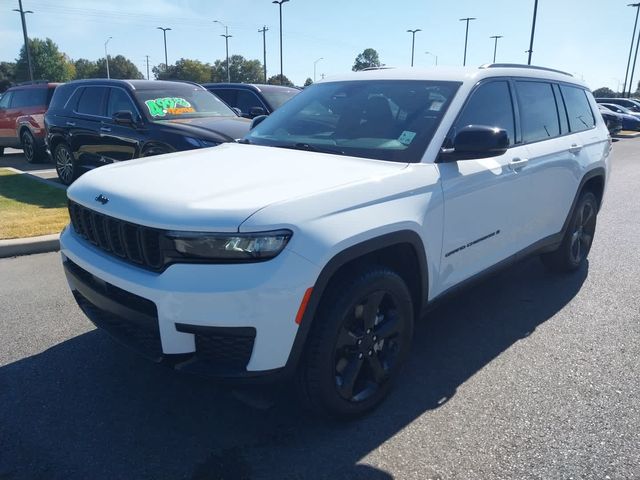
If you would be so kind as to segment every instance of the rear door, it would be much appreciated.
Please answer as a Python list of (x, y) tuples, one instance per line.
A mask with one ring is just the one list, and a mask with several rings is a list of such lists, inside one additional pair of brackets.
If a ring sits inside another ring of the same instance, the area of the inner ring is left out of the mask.
[(72, 150), (76, 158), (82, 166), (90, 168), (104, 164), (102, 156), (107, 147), (103, 142), (100, 130), (102, 124), (106, 119), (106, 100), (108, 88), (103, 86), (85, 86), (79, 96), (78, 101), (74, 108), (74, 115), (65, 122), (69, 130), (69, 136)]

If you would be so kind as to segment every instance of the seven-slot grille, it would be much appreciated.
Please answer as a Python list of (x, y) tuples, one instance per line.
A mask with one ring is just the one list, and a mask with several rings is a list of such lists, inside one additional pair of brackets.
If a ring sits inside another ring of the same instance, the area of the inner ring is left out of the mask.
[(161, 245), (163, 231), (134, 224), (101, 214), (78, 204), (70, 201), (68, 207), (72, 225), (76, 233), (104, 251), (116, 256), (124, 260), (148, 269), (156, 271), (162, 270), (164, 266), (164, 257)]

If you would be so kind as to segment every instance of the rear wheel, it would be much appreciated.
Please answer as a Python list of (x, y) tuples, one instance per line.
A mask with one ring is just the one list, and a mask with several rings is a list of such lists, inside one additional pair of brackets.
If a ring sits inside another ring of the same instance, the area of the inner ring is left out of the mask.
[(23, 151), (25, 158), (28, 163), (35, 163), (39, 162), (42, 156), (40, 151), (37, 146), (35, 140), (33, 136), (29, 130), (24, 130), (21, 136), (21, 142)]
[(56, 166), (56, 172), (61, 182), (66, 185), (70, 185), (74, 181), (77, 176), (77, 167), (73, 159), (73, 156), (69, 146), (64, 143), (59, 143), (54, 150), (54, 158)]
[(585, 262), (591, 247), (595, 233), (598, 208), (598, 202), (594, 194), (589, 191), (585, 191), (580, 195), (568, 227), (560, 246), (556, 251), (541, 255), (542, 262), (551, 270), (561, 272), (570, 272), (576, 270)]
[(347, 277), (330, 289), (322, 300), (311, 331), (305, 357), (299, 373), (301, 391), (308, 405), (317, 412), (334, 417), (352, 417), (360, 415), (376, 407), (387, 395), (409, 351), (413, 329), (413, 310), (411, 296), (403, 279), (395, 272), (384, 267), (369, 267), (358, 275)]
[(4, 156), (4, 148), (6, 147), (0, 147), (0, 157)]

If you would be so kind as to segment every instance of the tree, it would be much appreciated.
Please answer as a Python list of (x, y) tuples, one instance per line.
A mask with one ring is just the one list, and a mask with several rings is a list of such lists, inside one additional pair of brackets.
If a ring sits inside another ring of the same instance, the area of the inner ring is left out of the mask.
[(0, 93), (3, 92), (11, 86), (15, 81), (15, 72), (16, 64), (12, 62), (0, 62)]
[(309, 86), (313, 84), (313, 80), (309, 77), (305, 80), (304, 84), (304, 88), (305, 87)]
[(209, 63), (205, 63), (195, 60), (181, 58), (174, 65), (170, 65), (167, 70), (164, 64), (161, 64), (153, 68), (153, 72), (156, 78), (160, 80), (165, 80), (169, 79), (176, 80), (185, 80), (200, 83), (204, 83), (210, 81), (211, 77), (211, 66)]
[(74, 65), (76, 70), (76, 74), (75, 79), (99, 78), (97, 63), (84, 58), (80, 58), (74, 62)]
[[(116, 55), (115, 57), (109, 56), (109, 73), (110, 78), (119, 79), (144, 79), (143, 75), (133, 62), (122, 55)], [(106, 78), (107, 76), (105, 58), (99, 58), (96, 63), (96, 67), (97, 77), (102, 78)]]
[[(249, 83), (260, 83), (263, 78), (263, 68), (262, 63), (258, 60), (248, 60), (240, 55), (232, 55), (229, 59), (230, 82)], [(212, 68), (211, 75), (211, 81), (216, 82), (226, 82), (227, 78), (226, 59), (224, 60), (216, 60)]]
[(361, 53), (356, 57), (352, 70), (355, 71), (363, 70), (363, 69), (371, 67), (379, 67), (381, 64), (378, 54), (376, 50), (372, 48), (367, 48)]
[(602, 87), (597, 89), (593, 92), (594, 97), (609, 98), (614, 98), (616, 97), (616, 93), (612, 90), (606, 87)]
[[(75, 77), (75, 66), (67, 56), (59, 50), (58, 46), (49, 38), (44, 40), (33, 38), (28, 41), (33, 68), (34, 80), (40, 80), (44, 79), (55, 82), (65, 82), (70, 80)], [(19, 82), (29, 80), (29, 73), (24, 44), (16, 61), (16, 69), (15, 80)]]
[(267, 80), (267, 84), (278, 85), (282, 85), (286, 86), (293, 87), (294, 85), (287, 77), (283, 75), (282, 78), (283, 81), (281, 83), (281, 74), (276, 74), (278, 75), (274, 75)]

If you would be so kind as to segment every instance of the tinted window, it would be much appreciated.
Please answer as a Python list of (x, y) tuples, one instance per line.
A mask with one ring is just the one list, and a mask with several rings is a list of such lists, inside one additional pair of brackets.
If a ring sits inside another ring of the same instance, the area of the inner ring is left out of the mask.
[(244, 90), (239, 90), (237, 94), (237, 107), (245, 114), (249, 114), (252, 107), (259, 107), (264, 109), (263, 105), (255, 94), (252, 92)]
[(18, 108), (42, 106), (46, 106), (48, 89), (42, 88), (27, 88), (29, 89), (16, 90), (15, 89), (11, 106), (13, 108)]
[(237, 107), (237, 91), (230, 89), (216, 89), (211, 91), (220, 98), (231, 107)]
[(566, 105), (569, 121), (570, 130), (574, 132), (586, 130), (592, 128), (595, 124), (595, 119), (591, 110), (585, 91), (580, 88), (562, 85), (561, 90)]
[(522, 128), (522, 136), (524, 142), (533, 142), (558, 136), (560, 133), (560, 128), (558, 114), (551, 84), (541, 82), (519, 81), (516, 84)]
[(279, 88), (277, 89), (267, 88), (262, 89), (262, 94), (265, 98), (267, 102), (273, 110), (277, 109), (294, 96), (301, 92), (300, 90), (292, 88)]
[(515, 141), (515, 122), (513, 106), (508, 82), (504, 81), (494, 81), (481, 85), (471, 96), (456, 124), (456, 131), (468, 125), (480, 125), (500, 128), (506, 130), (509, 137), (510, 145), (513, 145)]
[(123, 90), (119, 88), (111, 88), (108, 102), (107, 115), (111, 118), (116, 112), (123, 111), (129, 111), (136, 116), (136, 110), (134, 106), (127, 93)]
[(79, 113), (97, 116), (105, 116), (104, 111), (104, 97), (108, 89), (105, 87), (85, 87), (80, 96), (76, 110)]
[(329, 82), (312, 85), (287, 102), (251, 131), (245, 138), (250, 143), (288, 148), (323, 151), (336, 154), (403, 162), (419, 162), (422, 156), (458, 88), (459, 83), (435, 81), (384, 80)]
[(6, 109), (9, 108), (10, 102), (12, 98), (13, 94), (13, 92), (8, 92), (4, 94), (0, 100), (0, 108)]

